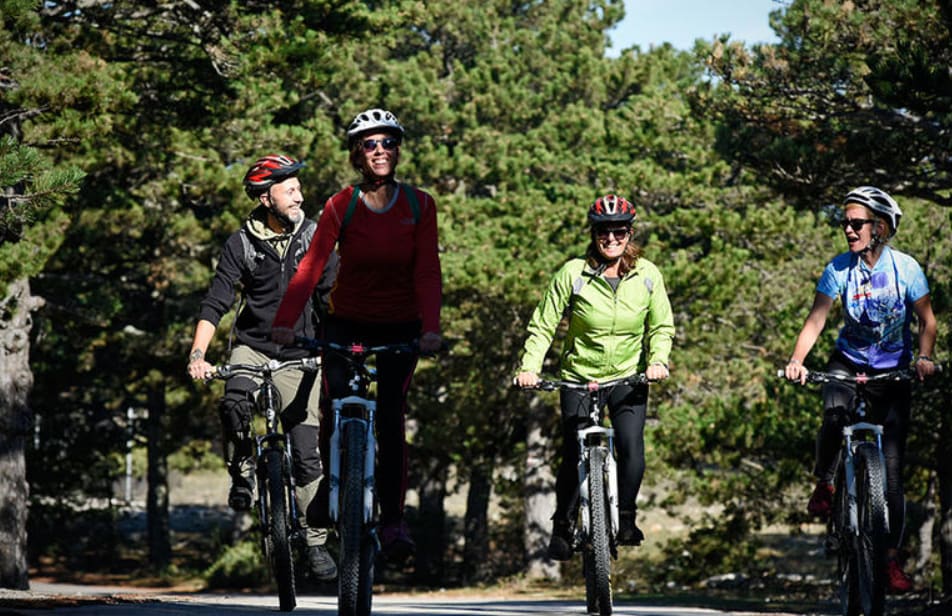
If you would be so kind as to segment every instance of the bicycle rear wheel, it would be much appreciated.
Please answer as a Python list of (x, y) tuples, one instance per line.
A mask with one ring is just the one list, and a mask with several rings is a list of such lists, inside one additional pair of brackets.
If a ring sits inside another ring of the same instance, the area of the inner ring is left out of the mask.
[(267, 554), (270, 566), (278, 588), (280, 611), (292, 611), (296, 605), (296, 596), (294, 572), (293, 552), (290, 540), (289, 504), (287, 500), (288, 491), (286, 487), (284, 463), (285, 459), (283, 451), (275, 450), (266, 451), (264, 460), (267, 484), (268, 527), (263, 529), (269, 549)]
[(366, 432), (363, 425), (356, 423), (344, 423), (341, 441), (344, 459), (341, 470), (341, 496), (339, 526), (340, 542), (340, 558), (338, 578), (338, 607), (340, 616), (370, 616), (372, 601), (373, 568), (375, 552), (375, 542), (369, 528), (364, 524), (363, 487), (365, 450), (367, 446)]
[(609, 616), (612, 612), (612, 605), (610, 575), (610, 549), (609, 544), (607, 500), (604, 481), (604, 467), (606, 450), (600, 447), (591, 447), (589, 454), (588, 468), (590, 525), (589, 534), (583, 547), (583, 568), (586, 584), (586, 600), (588, 612)]
[(864, 616), (882, 616), (885, 608), (885, 585), (886, 553), (888, 537), (888, 517), (885, 493), (885, 472), (878, 448), (870, 442), (859, 445), (854, 456), (856, 463), (857, 501), (859, 528), (859, 533), (854, 536), (856, 561), (857, 585), (860, 605)]

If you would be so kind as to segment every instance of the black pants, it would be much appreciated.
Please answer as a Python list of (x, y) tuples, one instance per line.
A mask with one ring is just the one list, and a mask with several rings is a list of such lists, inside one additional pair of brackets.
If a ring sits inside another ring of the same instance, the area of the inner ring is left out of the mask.
[[(904, 528), (905, 505), (903, 481), (904, 458), (910, 419), (911, 395), (911, 384), (905, 381), (870, 383), (866, 388), (869, 403), (865, 420), (883, 425), (883, 444), (887, 481), (887, 502), (890, 524), (890, 547), (899, 548)], [(815, 475), (818, 479), (832, 483), (835, 475), (842, 438), (842, 428), (846, 423), (846, 412), (852, 405), (855, 389), (849, 384), (833, 382), (823, 385), (824, 419), (817, 438)], [(853, 375), (861, 371), (869, 375), (884, 372), (858, 366), (837, 352), (829, 361), (827, 371)]]
[[(382, 525), (402, 520), (408, 479), (408, 449), (405, 436), (406, 428), (407, 394), (417, 362), (416, 354), (379, 353), (376, 358), (377, 396), (376, 431), (379, 456), (377, 467), (376, 486), (380, 504)], [(408, 343), (420, 336), (420, 323), (360, 323), (333, 317), (326, 317), (323, 326), (324, 340), (342, 344), (360, 343), (369, 346), (387, 344)], [(328, 351), (323, 354), (324, 393), (322, 402), (329, 405), (330, 399), (350, 395), (349, 381), (351, 376), (350, 364), (338, 354)], [(322, 452), (329, 452), (328, 440), (332, 425), (321, 430)], [(328, 406), (323, 414), (325, 421), (333, 419)]]
[[(618, 504), (621, 511), (634, 511), (645, 469), (644, 426), (646, 418), (648, 385), (631, 386), (621, 385), (611, 389), (597, 392), (600, 405), (606, 401), (615, 435), (618, 475)], [(558, 472), (556, 483), (557, 507), (553, 517), (573, 524), (577, 514), (579, 497), (578, 474), (577, 466), (580, 454), (577, 436), (577, 429), (589, 423), (588, 395), (584, 392), (564, 389), (561, 393), (562, 429), (562, 462)]]

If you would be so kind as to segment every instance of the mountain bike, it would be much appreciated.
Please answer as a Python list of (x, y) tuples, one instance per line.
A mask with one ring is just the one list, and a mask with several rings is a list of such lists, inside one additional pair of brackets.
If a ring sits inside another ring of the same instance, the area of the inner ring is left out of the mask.
[(535, 386), (527, 389), (553, 390), (564, 389), (585, 391), (588, 402), (588, 422), (579, 428), (576, 435), (580, 452), (578, 464), (579, 494), (579, 509), (572, 549), (582, 552), (583, 572), (586, 584), (586, 601), (588, 613), (606, 616), (612, 614), (611, 559), (617, 559), (617, 536), (619, 528), (617, 473), (614, 446), (614, 429), (603, 426), (604, 404), (599, 405), (598, 391), (608, 390), (619, 385), (642, 385), (649, 382), (643, 373), (606, 382), (581, 383), (557, 380), (542, 380)]
[[(890, 524), (886, 496), (887, 476), (882, 444), (883, 426), (864, 420), (870, 403), (866, 387), (869, 383), (880, 382), (915, 381), (917, 377), (915, 369), (909, 368), (871, 375), (859, 374), (854, 375), (815, 371), (807, 372), (807, 383), (822, 384), (836, 382), (852, 385), (854, 394), (845, 419), (847, 424), (842, 429), (843, 440), (835, 476), (833, 510), (827, 524), (826, 550), (828, 555), (837, 557), (837, 578), (843, 616), (883, 616), (885, 606), (887, 553)], [(784, 379), (784, 373), (781, 369), (777, 375)]]
[(281, 405), (280, 394), (273, 381), (273, 375), (283, 370), (296, 369), (312, 372), (319, 370), (320, 362), (315, 356), (301, 359), (282, 361), (273, 359), (264, 364), (224, 364), (215, 367), (209, 378), (225, 380), (237, 375), (246, 375), (261, 381), (255, 393), (256, 407), (265, 420), (264, 434), (254, 434), (256, 446), (254, 451), (257, 489), (257, 510), (261, 533), (261, 548), (277, 585), (280, 611), (292, 611), (296, 606), (296, 596), (294, 566), (295, 551), (304, 545), (304, 534), (298, 520), (289, 436), (281, 431), (279, 411)]
[(375, 559), (381, 548), (378, 532), (378, 506), (375, 487), (376, 440), (375, 435), (376, 400), (371, 397), (370, 389), (376, 378), (375, 369), (366, 365), (367, 358), (378, 353), (419, 353), (416, 343), (367, 346), (359, 344), (341, 344), (298, 336), (296, 344), (309, 350), (336, 354), (346, 360), (350, 370), (350, 395), (330, 400), (333, 430), (330, 435), (328, 480), (329, 484), (329, 517), (336, 526), (340, 541), (340, 551), (338, 567), (338, 615), (343, 616), (367, 616), (371, 614)]

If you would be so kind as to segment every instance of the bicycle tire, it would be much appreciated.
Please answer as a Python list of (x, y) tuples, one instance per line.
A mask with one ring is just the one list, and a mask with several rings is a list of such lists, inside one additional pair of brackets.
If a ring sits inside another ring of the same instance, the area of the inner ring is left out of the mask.
[(604, 481), (604, 467), (606, 450), (600, 447), (592, 447), (589, 453), (588, 469), (590, 522), (589, 535), (586, 539), (583, 549), (583, 569), (586, 582), (586, 602), (589, 613), (597, 613), (603, 616), (609, 616), (612, 612), (612, 604), (610, 574), (610, 552), (608, 526), (607, 498)]
[(266, 531), (270, 539), (271, 548), (269, 561), (278, 590), (280, 611), (292, 611), (296, 606), (296, 597), (293, 550), (290, 539), (289, 504), (287, 500), (288, 491), (286, 487), (284, 453), (277, 449), (266, 452), (264, 461), (266, 470), (268, 502), (268, 513), (269, 523)]
[(339, 525), (340, 543), (340, 558), (338, 578), (338, 612), (340, 616), (370, 616), (372, 601), (373, 565), (375, 553), (373, 538), (363, 521), (363, 486), (365, 451), (367, 444), (366, 433), (363, 425), (355, 423), (344, 423), (341, 441), (344, 459), (341, 469), (341, 496)]
[(886, 554), (888, 537), (888, 516), (885, 493), (885, 471), (878, 448), (871, 443), (863, 443), (858, 446), (854, 455), (856, 471), (859, 532), (854, 536), (855, 548), (858, 598), (864, 616), (882, 616), (885, 608), (885, 585)]

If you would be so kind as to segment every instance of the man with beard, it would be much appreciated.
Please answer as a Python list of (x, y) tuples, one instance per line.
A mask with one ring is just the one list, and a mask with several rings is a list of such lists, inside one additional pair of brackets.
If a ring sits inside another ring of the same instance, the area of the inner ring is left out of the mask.
[[(302, 208), (303, 198), (298, 173), (304, 164), (284, 155), (268, 155), (257, 160), (246, 173), (243, 181), (246, 193), (257, 205), (240, 228), (226, 240), (210, 287), (201, 305), (189, 356), (188, 371), (193, 379), (206, 379), (213, 368), (204, 355), (222, 317), (233, 306), (238, 286), (243, 297), (232, 329), (236, 345), (230, 350), (229, 363), (264, 364), (272, 359), (285, 360), (307, 356), (305, 350), (279, 346), (270, 340), (271, 324), (284, 293), (314, 235), (316, 223), (306, 218)], [(320, 374), (288, 369), (273, 376), (280, 395), (282, 424), (291, 441), (297, 508), (305, 531), (309, 567), (317, 580), (332, 580), (336, 575), (336, 565), (324, 546), (328, 531), (308, 525), (308, 518), (320, 519), (316, 496), (322, 469), (319, 451)], [(252, 457), (254, 445), (251, 427), (255, 409), (254, 394), (260, 384), (250, 376), (240, 374), (227, 380), (219, 411), (223, 429), (225, 460), (232, 481), (227, 502), (237, 512), (250, 510), (254, 497), (255, 478)], [(328, 261), (315, 295), (307, 299), (307, 306), (293, 325), (295, 334), (314, 337), (319, 315), (314, 304), (331, 289), (337, 269), (336, 254)]]

